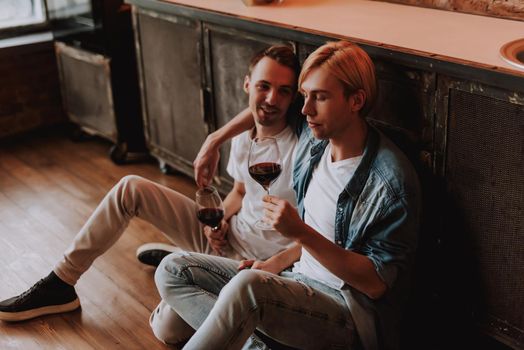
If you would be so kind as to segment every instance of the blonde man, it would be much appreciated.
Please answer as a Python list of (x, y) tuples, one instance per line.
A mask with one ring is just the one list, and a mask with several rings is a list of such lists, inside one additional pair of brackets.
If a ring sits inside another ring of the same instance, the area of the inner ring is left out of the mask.
[[(303, 113), (306, 118), (297, 127), (299, 142), (296, 149), (294, 168), (294, 183), (299, 209), (297, 213), (289, 202), (275, 196), (265, 196), (265, 220), (270, 223), (284, 236), (295, 240), (303, 249), (288, 251), (297, 261), (292, 270), (278, 275), (255, 269), (241, 271), (222, 289), (212, 310), (186, 345), (185, 349), (246, 349), (246, 340), (255, 329), (284, 344), (301, 349), (349, 349), (362, 347), (366, 349), (398, 349), (397, 329), (403, 297), (407, 294), (409, 276), (416, 244), (419, 221), (420, 193), (417, 175), (406, 157), (387, 139), (367, 123), (364, 117), (372, 108), (376, 94), (374, 67), (368, 55), (356, 45), (342, 41), (325, 44), (312, 53), (305, 62), (299, 80), (299, 90), (304, 97)], [(173, 288), (180, 288), (185, 282), (174, 279), (184, 262), (174, 258), (164, 260), (162, 268), (157, 271), (157, 284), (164, 299), (176, 310), (176, 301), (169, 296)], [(212, 165), (197, 161), (198, 172)]]

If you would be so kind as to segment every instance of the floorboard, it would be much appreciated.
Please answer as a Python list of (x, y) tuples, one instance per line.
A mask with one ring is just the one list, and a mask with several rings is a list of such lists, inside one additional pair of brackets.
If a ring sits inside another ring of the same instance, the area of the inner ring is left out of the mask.
[[(48, 274), (67, 246), (108, 190), (122, 177), (129, 174), (140, 175), (175, 189), (190, 197), (194, 197), (195, 185), (188, 177), (163, 175), (155, 162), (117, 166), (106, 156), (111, 144), (96, 137), (82, 142), (73, 142), (62, 132), (52, 132), (36, 133), (0, 142), (0, 248), (0, 300), (22, 292), (38, 280)], [(96, 260), (91, 269), (83, 275), (76, 287), (83, 307), (79, 310), (65, 314), (42, 317), (25, 322), (13, 323), (0, 322), (0, 349), (166, 349), (164, 345), (157, 341), (151, 332), (148, 323), (150, 313), (159, 301), (153, 279), (154, 270), (139, 263), (135, 257), (135, 249), (143, 243), (155, 241), (167, 242), (162, 233), (148, 223), (134, 219), (119, 241), (105, 254)]]

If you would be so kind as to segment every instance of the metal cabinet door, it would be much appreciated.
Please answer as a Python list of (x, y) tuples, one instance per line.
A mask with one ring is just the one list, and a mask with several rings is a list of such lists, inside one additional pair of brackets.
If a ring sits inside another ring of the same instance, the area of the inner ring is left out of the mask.
[(64, 108), (71, 120), (92, 132), (115, 142), (117, 141), (117, 131), (111, 82), (110, 61), (108, 57), (67, 45), (61, 42), (56, 42), (55, 44)]
[(200, 22), (182, 17), (160, 14), (145, 10), (137, 9), (134, 16), (135, 31), (138, 35), (136, 40), (139, 62), (144, 121), (147, 142), (153, 155), (184, 173), (193, 175), (192, 163), (208, 132), (204, 109), (204, 103), (202, 90), (201, 27)]
[[(248, 70), (249, 63), (252, 56), (259, 51), (274, 44), (286, 44), (292, 46), (291, 43), (278, 39), (206, 23), (204, 25), (206, 60), (206, 86), (213, 98), (214, 123), (213, 127), (219, 128), (225, 124), (239, 112), (248, 107), (248, 97), (243, 88), (243, 82)], [(226, 192), (231, 188), (232, 180), (226, 172), (230, 149), (229, 142), (221, 148), (221, 160), (215, 181), (222, 192)]]
[[(436, 140), (440, 155), (437, 170), (443, 175), (447, 197), (446, 206), (442, 207), (443, 225), (443, 246), (447, 248), (441, 267), (444, 278), (442, 285), (452, 286), (450, 296), (451, 302), (445, 302), (454, 310), (463, 310), (465, 321), (479, 325), (484, 332), (516, 349), (524, 347), (524, 143), (524, 91), (508, 91), (478, 83), (439, 76), (438, 132)], [(454, 317), (456, 325), (462, 327), (464, 319)]]

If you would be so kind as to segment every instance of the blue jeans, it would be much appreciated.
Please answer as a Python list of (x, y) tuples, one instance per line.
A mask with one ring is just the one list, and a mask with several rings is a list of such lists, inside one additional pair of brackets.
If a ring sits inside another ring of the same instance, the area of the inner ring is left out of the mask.
[(237, 270), (238, 261), (225, 258), (196, 253), (173, 253), (162, 261), (155, 275), (156, 284), (163, 299), (188, 325), (197, 330), (183, 349), (269, 349), (253, 333), (256, 329), (281, 343), (300, 349), (347, 349), (352, 347), (356, 335), (353, 321), (348, 308), (340, 292), (303, 275), (284, 271), (280, 276), (258, 270)]

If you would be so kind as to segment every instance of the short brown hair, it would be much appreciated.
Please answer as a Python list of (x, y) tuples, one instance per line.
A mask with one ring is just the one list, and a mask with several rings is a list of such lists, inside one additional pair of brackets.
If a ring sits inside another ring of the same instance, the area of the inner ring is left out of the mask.
[(295, 74), (295, 77), (298, 77), (300, 70), (300, 66), (299, 61), (296, 55), (291, 47), (283, 45), (274, 45), (260, 51), (252, 57), (248, 69), (248, 76), (251, 76), (252, 71), (261, 59), (265, 57), (268, 57), (285, 66), (292, 69)]
[(365, 51), (355, 44), (345, 41), (339, 41), (337, 42), (328, 42), (314, 51), (305, 61), (299, 77), (299, 86), (302, 84), (304, 79), (313, 69), (321, 67), (325, 68), (340, 81), (344, 89), (344, 94), (346, 98), (360, 89), (364, 91), (366, 95), (366, 100), (359, 114), (364, 118), (372, 108), (376, 99), (377, 91), (377, 86), (374, 65), (370, 58)]

